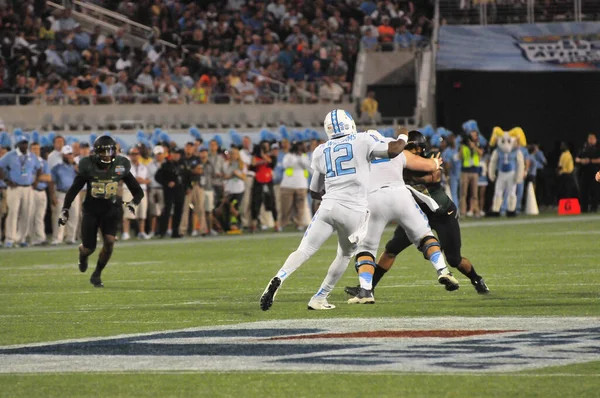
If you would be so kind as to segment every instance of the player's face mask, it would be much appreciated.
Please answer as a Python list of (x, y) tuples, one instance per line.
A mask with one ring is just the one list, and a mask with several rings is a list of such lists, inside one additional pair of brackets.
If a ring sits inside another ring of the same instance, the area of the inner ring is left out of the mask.
[(113, 160), (116, 155), (116, 150), (115, 148), (110, 146), (105, 146), (107, 147), (103, 147), (99, 148), (96, 152), (96, 155), (100, 162), (104, 164), (108, 164), (112, 163)]

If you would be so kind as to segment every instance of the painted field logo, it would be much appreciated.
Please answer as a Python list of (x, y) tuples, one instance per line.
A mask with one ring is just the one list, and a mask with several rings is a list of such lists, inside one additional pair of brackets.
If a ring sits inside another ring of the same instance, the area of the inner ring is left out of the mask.
[(52, 343), (0, 347), (0, 372), (129, 371), (185, 370), (200, 371), (321, 371), (334, 370), (338, 371), (459, 372), (503, 372), (600, 360), (600, 318), (402, 318), (299, 320), (270, 321), (219, 327), (190, 329), (96, 339), (75, 340)]

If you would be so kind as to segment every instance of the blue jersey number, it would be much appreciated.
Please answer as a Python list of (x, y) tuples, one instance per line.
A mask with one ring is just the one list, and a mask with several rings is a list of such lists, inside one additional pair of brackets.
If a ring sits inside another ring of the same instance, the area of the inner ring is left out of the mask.
[(354, 167), (348, 168), (344, 168), (342, 163), (349, 161), (353, 159), (353, 154), (352, 145), (349, 143), (343, 143), (333, 147), (333, 151), (334, 155), (339, 152), (344, 152), (343, 156), (341, 153), (335, 158), (335, 171), (333, 167), (332, 156), (332, 147), (327, 147), (324, 151), (327, 172), (326, 174), (326, 178), (352, 174), (356, 173), (356, 169)]

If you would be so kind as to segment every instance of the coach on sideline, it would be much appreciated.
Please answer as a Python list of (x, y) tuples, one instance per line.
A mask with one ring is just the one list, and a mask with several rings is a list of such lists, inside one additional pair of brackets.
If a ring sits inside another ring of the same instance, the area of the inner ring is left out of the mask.
[(33, 192), (32, 185), (36, 186), (41, 172), (41, 165), (37, 157), (28, 150), (28, 140), (25, 136), (21, 136), (15, 149), (4, 155), (0, 160), (0, 179), (4, 179), (8, 188), (6, 193), (7, 197), (8, 213), (6, 221), (6, 234), (5, 247), (10, 248), (17, 242), (23, 247), (27, 246), (26, 238), (29, 230), (31, 206), (33, 198)]

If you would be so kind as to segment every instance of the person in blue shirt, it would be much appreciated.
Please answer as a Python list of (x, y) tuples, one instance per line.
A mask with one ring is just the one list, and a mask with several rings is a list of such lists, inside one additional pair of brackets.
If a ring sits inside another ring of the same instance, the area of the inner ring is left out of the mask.
[(33, 185), (33, 204), (31, 218), (31, 223), (29, 237), (32, 245), (41, 245), (46, 243), (45, 225), (44, 220), (47, 207), (47, 200), (46, 189), (51, 179), (49, 166), (47, 161), (41, 157), (40, 144), (34, 141), (30, 146), (30, 150), (38, 159), (41, 165), (41, 175), (39, 176), (37, 184)]
[(57, 245), (62, 243), (66, 231), (66, 240), (68, 244), (76, 244), (76, 234), (80, 211), (80, 201), (76, 200), (73, 202), (71, 215), (64, 228), (58, 227), (58, 223), (65, 198), (67, 192), (72, 185), (77, 174), (71, 145), (65, 145), (61, 150), (63, 157), (63, 162), (55, 166), (51, 170), (52, 180), (50, 184), (50, 195), (53, 213), (53, 234), (52, 245)]
[(460, 204), (459, 199), (459, 191), (461, 174), (462, 162), (460, 157), (455, 135), (452, 134), (447, 137), (448, 146), (442, 153), (442, 157), (448, 178), (449, 182), (452, 200), (457, 206)]
[(28, 150), (28, 140), (25, 136), (21, 136), (18, 140), (16, 149), (9, 152), (0, 159), (0, 179), (3, 179), (8, 187), (6, 193), (7, 197), (8, 213), (6, 221), (6, 232), (5, 247), (12, 248), (16, 242), (22, 247), (28, 246), (26, 239), (28, 234), (30, 222), (30, 217), (33, 194), (32, 186), (37, 185), (38, 179), (42, 172), (40, 163), (37, 157)]

